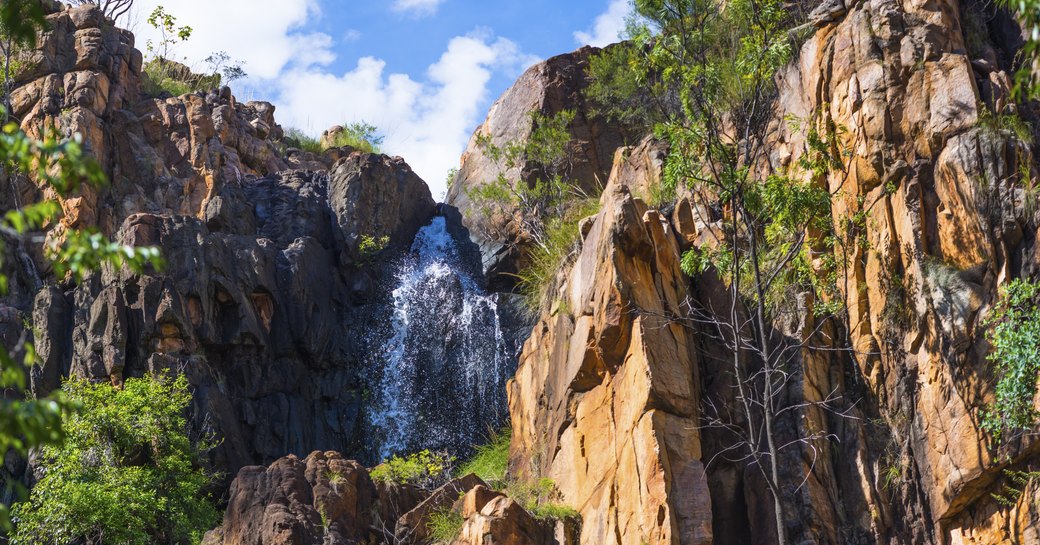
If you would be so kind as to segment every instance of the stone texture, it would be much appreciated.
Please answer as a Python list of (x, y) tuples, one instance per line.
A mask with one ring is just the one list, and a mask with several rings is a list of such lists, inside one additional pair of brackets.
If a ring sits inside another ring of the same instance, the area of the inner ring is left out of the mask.
[[(446, 202), (460, 209), (464, 217), (465, 224), (482, 250), (485, 268), (493, 285), (512, 285), (509, 275), (522, 265), (517, 245), (525, 244), (512, 223), (514, 211), (496, 209), (486, 216), (469, 195), (474, 189), (497, 179), (500, 167), (484, 153), (476, 140), (479, 135), (489, 136), (493, 144), (501, 146), (526, 140), (534, 129), (530, 114), (535, 111), (549, 117), (567, 109), (575, 110), (575, 119), (569, 127), (572, 139), (567, 150), (572, 160), (568, 166), (569, 179), (584, 190), (594, 193), (605, 185), (612, 165), (615, 150), (629, 140), (642, 138), (641, 132), (628, 131), (594, 113), (583, 92), (590, 82), (586, 72), (590, 57), (599, 52), (597, 48), (586, 47), (571, 53), (557, 56), (532, 66), (492, 106), (486, 120), (476, 131), (461, 159), (460, 168), (449, 187)], [(539, 166), (528, 162), (503, 172), (509, 181), (534, 182)]]
[(400, 540), (407, 543), (421, 543), (427, 541), (429, 537), (429, 530), (427, 526), (430, 515), (436, 511), (451, 507), (463, 495), (479, 487), (486, 488), (486, 484), (477, 475), (470, 474), (452, 480), (435, 490), (420, 504), (400, 517), (396, 527), (396, 536)]
[(699, 364), (689, 332), (666, 316), (688, 313), (686, 281), (679, 268), (679, 244), (666, 219), (633, 196), (630, 188), (619, 181), (633, 177), (625, 166), (639, 163), (619, 160), (601, 200), (602, 209), (586, 234), (572, 269), (563, 276), (557, 292), (564, 303), (542, 315), (524, 349), (519, 370), (509, 389), (513, 434), (512, 467), (528, 478), (544, 476), (554, 479), (564, 502), (582, 513), (581, 544), (672, 543), (705, 544), (712, 543), (710, 499), (701, 458), (697, 385)]
[(375, 536), (372, 526), (374, 521), (372, 508), (377, 505), (377, 491), (366, 470), (355, 462), (344, 459), (336, 452), (314, 452), (302, 460), (294, 456), (283, 458), (266, 468), (254, 466), (243, 468), (231, 485), (229, 502), (222, 526), (208, 533), (203, 543), (209, 545), (305, 545), (369, 543)]
[(487, 502), (480, 511), (468, 517), (465, 521), (459, 536), (451, 545), (576, 545), (574, 527), (566, 522), (549, 522), (536, 520), (512, 499), (504, 496), (498, 496)]

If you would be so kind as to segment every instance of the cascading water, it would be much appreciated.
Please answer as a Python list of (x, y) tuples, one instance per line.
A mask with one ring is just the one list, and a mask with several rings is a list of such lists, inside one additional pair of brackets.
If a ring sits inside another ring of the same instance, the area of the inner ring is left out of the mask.
[(411, 253), (397, 269), (391, 304), (390, 326), (374, 355), (379, 378), (368, 420), (376, 439), (376, 454), (379, 458), (426, 449), (458, 452), (478, 442), (491, 426), (500, 425), (506, 413), (505, 384), (516, 368), (516, 346), (504, 336), (496, 296), (485, 293), (478, 282), (466, 271), (459, 248), (449, 232), (445, 217), (437, 217), (418, 233), (411, 248)]

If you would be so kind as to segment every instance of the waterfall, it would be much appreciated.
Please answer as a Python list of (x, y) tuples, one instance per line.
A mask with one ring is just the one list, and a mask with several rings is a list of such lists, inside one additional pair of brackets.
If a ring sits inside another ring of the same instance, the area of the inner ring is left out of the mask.
[(373, 363), (379, 377), (368, 419), (376, 440), (375, 453), (380, 459), (425, 449), (459, 452), (480, 441), (490, 427), (501, 425), (506, 414), (505, 382), (516, 370), (516, 346), (504, 336), (496, 296), (485, 292), (464, 266), (458, 246), (449, 231), (444, 217), (437, 217), (417, 234), (409, 254), (396, 268), (389, 312), (389, 327), (384, 329)]

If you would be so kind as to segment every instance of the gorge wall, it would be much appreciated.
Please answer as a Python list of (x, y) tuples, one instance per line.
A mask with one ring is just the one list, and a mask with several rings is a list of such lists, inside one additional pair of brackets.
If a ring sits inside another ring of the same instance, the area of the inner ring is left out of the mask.
[[(787, 533), (797, 543), (1038, 543), (1040, 490), (1033, 484), (1017, 489), (1011, 502), (998, 498), (1013, 486), (1004, 469), (1035, 470), (1040, 463), (1034, 434), (999, 449), (980, 428), (981, 411), (993, 398), (993, 380), (982, 323), (1004, 281), (1035, 275), (1037, 217), (1026, 193), (1038, 171), (1028, 143), (990, 122), (1010, 101), (1009, 63), (1021, 41), (1008, 17), (979, 2), (828, 2), (812, 15), (816, 29), (780, 78), (769, 158), (778, 171), (796, 162), (806, 149), (805, 134), (786, 121), (791, 117), (840, 126), (841, 148), (849, 150), (848, 169), (817, 181), (832, 192), (831, 213), (837, 223), (863, 213), (866, 244), (840, 259), (847, 265), (841, 296), (850, 314), (847, 323), (817, 324), (808, 309), (792, 324), (778, 324), (784, 334), (800, 340), (824, 328), (831, 350), (804, 352), (785, 397), (810, 404), (838, 394), (842, 407), (834, 412), (809, 407), (781, 423), (780, 435), (790, 440), (822, 433), (830, 439), (808, 441), (783, 453)], [(686, 247), (709, 245), (716, 218), (690, 194), (661, 210), (651, 210), (643, 200), (660, 180), (665, 150), (649, 140), (618, 151), (598, 215), (583, 222), (583, 241), (570, 269), (557, 276), (556, 300), (543, 308), (509, 387), (514, 471), (554, 478), (566, 500), (583, 514), (582, 543), (771, 543), (776, 540), (769, 491), (748, 464), (719, 459), (728, 444), (716, 431), (702, 427), (701, 396), (733, 400), (732, 384), (707, 331), (689, 327), (690, 306), (724, 303), (726, 287), (709, 274), (690, 280), (681, 273), (678, 257)], [(490, 135), (505, 115), (498, 104), (481, 130)], [(457, 185), (480, 185), (464, 166)]]
[[(127, 244), (160, 246), (168, 266), (139, 276), (109, 269), (78, 286), (51, 278), (32, 248), (12, 248), (21, 258), (4, 260), (13, 288), (0, 310), (3, 327), (19, 329), (30, 316), (42, 362), (32, 370), (33, 391), (45, 394), (70, 374), (112, 382), (170, 368), (187, 373), (194, 392), (194, 426), (223, 438), (210, 462), (234, 476), (225, 523), (209, 537), (214, 544), (391, 542), (397, 519), (427, 499), (468, 493), (462, 544), (500, 543), (487, 536), (515, 536), (509, 543), (656, 544), (767, 544), (776, 541), (770, 494), (756, 469), (724, 457), (728, 439), (703, 425), (703, 398), (731, 402), (733, 385), (711, 336), (688, 320), (695, 307), (725, 303), (726, 287), (710, 273), (691, 279), (679, 267), (684, 250), (708, 245), (718, 219), (688, 192), (658, 210), (646, 202), (661, 179), (666, 146), (599, 117), (583, 96), (590, 48), (533, 66), (494, 106), (479, 131), (500, 145), (531, 134), (530, 111), (577, 110), (572, 132), (573, 177), (587, 190), (603, 187), (598, 214), (581, 222), (581, 242), (528, 329), (516, 375), (507, 386), (512, 429), (511, 470), (520, 477), (551, 477), (564, 501), (582, 514), (580, 532), (541, 527), (512, 500), (468, 484), (430, 495), (373, 484), (364, 468), (336, 453), (371, 457), (373, 431), (363, 414), (371, 383), (366, 359), (383, 341), (362, 334), (361, 323), (385, 308), (392, 260), (376, 264), (358, 248), (361, 236), (388, 237), (386, 256), (403, 254), (437, 211), (429, 191), (401, 159), (337, 149), (318, 155), (285, 148), (270, 103), (240, 103), (225, 89), (179, 97), (146, 98), (139, 95), (141, 59), (130, 33), (114, 28), (89, 6), (54, 12), (40, 48), (16, 79), (13, 113), (27, 133), (40, 136), (46, 126), (81, 136), (112, 182), (62, 202), (64, 220), (48, 236), (60, 236), (62, 228), (93, 226)], [(837, 0), (814, 12), (815, 29), (779, 79), (769, 160), (780, 169), (806, 154), (805, 134), (784, 121), (788, 118), (833, 122), (849, 155), (846, 170), (816, 181), (832, 192), (831, 213), (837, 222), (862, 213), (865, 244), (846, 257), (841, 295), (849, 320), (818, 324), (809, 311), (776, 328), (794, 339), (817, 334), (829, 350), (802, 353), (785, 396), (797, 404), (841, 396), (841, 415), (811, 407), (780, 420), (781, 437), (821, 436), (783, 451), (787, 534), (798, 544), (1040, 544), (1040, 488), (1034, 482), (1005, 502), (996, 497), (1014, 485), (1003, 470), (1040, 470), (1040, 449), (1034, 435), (998, 449), (980, 428), (981, 410), (994, 396), (983, 322), (1004, 282), (1038, 274), (1037, 213), (1027, 189), (1038, 171), (1029, 143), (988, 121), (1009, 102), (1009, 62), (1020, 45), (1014, 23), (980, 2), (946, 0)], [(471, 237), (481, 256), (491, 287), (507, 289), (520, 266), (508, 210), (485, 219), (467, 193), (498, 173), (473, 139), (449, 193), (445, 216), (456, 243)], [(5, 178), (0, 203), (6, 210), (43, 197), (28, 180)], [(510, 174), (524, 180), (534, 174), (526, 165)]]

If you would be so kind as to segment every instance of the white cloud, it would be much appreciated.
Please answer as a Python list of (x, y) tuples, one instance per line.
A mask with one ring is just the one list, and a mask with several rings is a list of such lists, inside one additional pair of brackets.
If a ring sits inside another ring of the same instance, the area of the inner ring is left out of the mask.
[[(467, 35), (453, 38), (439, 59), (420, 74), (394, 73), (381, 58), (365, 57), (357, 60), (355, 67), (345, 73), (332, 73), (327, 66), (336, 61), (335, 42), (345, 43), (362, 38), (357, 29), (346, 29), (336, 38), (306, 29), (321, 16), (317, 0), (138, 0), (129, 26), (137, 35), (138, 47), (143, 50), (148, 39), (158, 40), (157, 32), (145, 23), (149, 12), (161, 2), (180, 24), (193, 27), (193, 36), (186, 42), (176, 46), (176, 58), (186, 57), (197, 71), (207, 68), (202, 60), (215, 51), (226, 51), (233, 59), (244, 61), (248, 78), (234, 86), (239, 100), (269, 100), (277, 106), (276, 119), (285, 127), (296, 127), (316, 136), (332, 125), (364, 120), (377, 126), (387, 137), (383, 147), (388, 154), (401, 155), (430, 186), (435, 197), (444, 197), (446, 172), (457, 165), (473, 129), (482, 121), (485, 106), (489, 101), (489, 81), (498, 74), (513, 77), (539, 59), (523, 54), (515, 43), (479, 29)], [(404, 10), (433, 10), (444, 0), (397, 0)]]
[(361, 58), (351, 71), (338, 76), (315, 69), (298, 69), (280, 79), (278, 117), (283, 126), (296, 126), (315, 135), (331, 125), (364, 120), (378, 126), (386, 135), (385, 152), (403, 156), (416, 172), (430, 185), (435, 197), (442, 198), (446, 190), (445, 179), (448, 170), (457, 165), (473, 129), (484, 113), (480, 108), (488, 99), (488, 84), (495, 72), (515, 73), (537, 60), (521, 53), (515, 43), (503, 38), (496, 38), (486, 31), (453, 38), (438, 61), (427, 69), (425, 81), (420, 82), (405, 74), (387, 73), (385, 61), (370, 57)]
[(607, 10), (596, 18), (590, 31), (579, 31), (574, 33), (575, 40), (582, 45), (589, 45), (601, 47), (620, 41), (619, 35), (625, 27), (625, 19), (631, 11), (630, 0), (612, 0)]
[(363, 35), (361, 31), (351, 28), (343, 32), (342, 38), (343, 42), (347, 43), (351, 43), (356, 42), (361, 39)]
[(414, 16), (424, 16), (434, 14), (439, 6), (445, 0), (394, 0), (392, 7), (395, 11), (407, 13)]
[(159, 33), (147, 24), (147, 17), (157, 5), (162, 4), (168, 13), (176, 17), (178, 26), (186, 25), (193, 28), (191, 39), (173, 47), (176, 58), (188, 58), (188, 64), (198, 63), (215, 51), (225, 51), (234, 59), (244, 62), (246, 71), (253, 80), (274, 79), (290, 65), (302, 66), (331, 63), (334, 59), (331, 37), (323, 33), (302, 31), (302, 25), (321, 14), (316, 0), (137, 0), (129, 21), (131, 30), (135, 32), (138, 48), (144, 51), (148, 39), (159, 41)]

